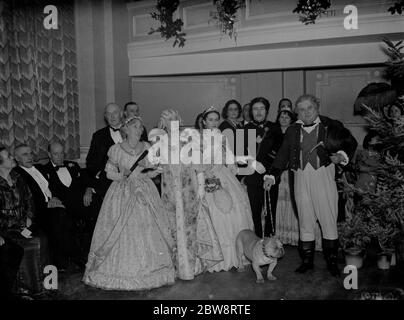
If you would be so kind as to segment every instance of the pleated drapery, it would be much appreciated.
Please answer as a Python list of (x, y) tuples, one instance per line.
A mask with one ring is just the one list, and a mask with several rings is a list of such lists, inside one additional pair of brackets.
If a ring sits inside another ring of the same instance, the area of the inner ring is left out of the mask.
[(49, 3), (37, 0), (0, 0), (0, 143), (11, 149), (22, 143), (28, 144), (33, 150), (38, 159), (47, 158), (47, 145), (54, 140), (64, 142), (68, 158), (80, 158), (79, 120), (74, 17), (74, 6), (73, 1), (55, 1), (58, 14), (58, 29), (47, 30), (44, 26), (44, 20), (47, 15), (44, 11), (44, 7)]

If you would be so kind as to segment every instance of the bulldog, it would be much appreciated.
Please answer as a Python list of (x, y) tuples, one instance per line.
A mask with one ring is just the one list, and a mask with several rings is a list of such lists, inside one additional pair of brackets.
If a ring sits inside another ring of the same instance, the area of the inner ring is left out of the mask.
[(236, 239), (236, 249), (239, 265), (238, 272), (244, 272), (245, 268), (242, 262), (243, 255), (252, 262), (252, 267), (256, 274), (257, 279), (256, 283), (264, 283), (264, 279), (261, 270), (260, 266), (269, 264), (267, 274), (267, 280), (275, 280), (277, 279), (272, 273), (277, 263), (278, 258), (284, 257), (284, 249), (282, 243), (275, 237), (266, 237), (262, 239), (256, 236), (254, 232), (246, 229), (239, 232), (239, 233)]

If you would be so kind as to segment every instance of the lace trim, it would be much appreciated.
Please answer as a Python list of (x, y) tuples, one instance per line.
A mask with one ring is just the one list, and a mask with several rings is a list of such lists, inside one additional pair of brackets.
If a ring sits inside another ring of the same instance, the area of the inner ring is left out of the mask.
[(166, 285), (173, 284), (175, 279), (173, 269), (166, 270), (161, 270), (157, 273), (152, 274), (148, 275), (124, 276), (118, 276), (105, 273), (101, 272), (89, 272), (85, 274), (82, 281), (86, 284), (90, 286), (106, 290), (125, 290), (129, 291), (138, 290), (144, 290), (156, 288)]

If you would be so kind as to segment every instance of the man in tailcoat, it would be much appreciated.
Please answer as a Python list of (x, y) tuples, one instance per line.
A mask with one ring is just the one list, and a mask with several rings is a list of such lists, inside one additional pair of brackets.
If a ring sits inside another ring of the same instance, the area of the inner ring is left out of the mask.
[(319, 101), (314, 95), (302, 95), (296, 100), (295, 111), (298, 116), (298, 121), (287, 129), (283, 142), (271, 167), (265, 176), (264, 188), (269, 189), (287, 167), (294, 172), (294, 195), (297, 207), (299, 223), (299, 244), (298, 248), (302, 259), (302, 263), (295, 272), (304, 273), (313, 268), (315, 244), (315, 227), (318, 220), (321, 227), (323, 239), (322, 246), (328, 269), (333, 276), (339, 276), (340, 272), (337, 265), (338, 247), (337, 221), (338, 217), (338, 192), (335, 179), (337, 166), (345, 166), (352, 160), (357, 146), (357, 142), (350, 132), (344, 127), (342, 123), (319, 114)]

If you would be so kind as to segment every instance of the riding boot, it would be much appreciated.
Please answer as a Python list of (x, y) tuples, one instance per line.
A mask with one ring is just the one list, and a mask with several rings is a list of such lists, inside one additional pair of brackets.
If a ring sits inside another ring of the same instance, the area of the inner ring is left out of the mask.
[(327, 264), (327, 268), (331, 275), (335, 277), (339, 277), (340, 275), (340, 271), (338, 267), (338, 239), (334, 240), (323, 239), (322, 243), (323, 253)]
[(302, 260), (302, 264), (295, 270), (295, 272), (300, 273), (305, 273), (309, 270), (313, 269), (314, 267), (313, 263), (314, 259), (315, 243), (315, 241), (301, 241), (299, 240), (298, 248), (300, 256)]

